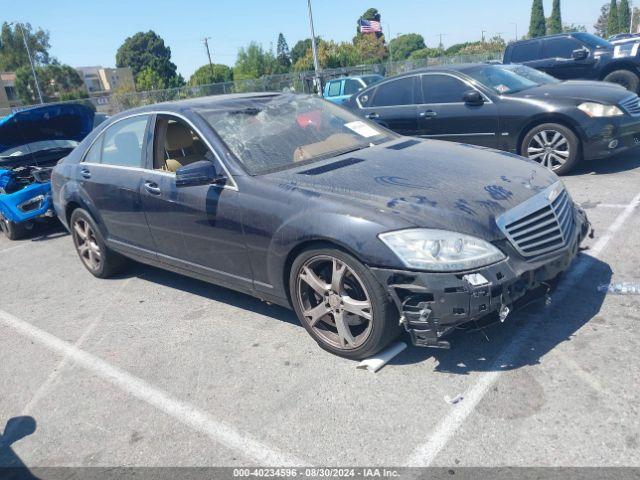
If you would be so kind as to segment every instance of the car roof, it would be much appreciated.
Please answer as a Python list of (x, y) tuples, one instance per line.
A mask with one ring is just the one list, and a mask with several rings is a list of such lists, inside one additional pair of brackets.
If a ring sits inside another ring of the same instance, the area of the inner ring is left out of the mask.
[[(495, 66), (495, 64), (487, 63), (462, 63), (460, 64), (454, 64), (420, 68), (406, 72), (397, 75), (384, 78), (384, 81), (410, 76), (423, 73), (453, 73), (451, 72), (464, 73), (471, 68), (481, 66)], [(379, 84), (375, 84), (368, 87), (369, 88), (374, 88)]]
[(569, 36), (573, 37), (577, 33), (581, 32), (565, 32), (567, 33), (562, 33), (532, 38), (516, 41), (509, 43), (508, 47), (510, 46), (537, 41), (547, 39), (560, 38)]

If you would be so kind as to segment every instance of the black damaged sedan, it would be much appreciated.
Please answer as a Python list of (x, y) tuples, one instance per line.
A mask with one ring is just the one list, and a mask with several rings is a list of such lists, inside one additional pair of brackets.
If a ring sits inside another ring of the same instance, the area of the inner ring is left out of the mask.
[(555, 174), (533, 162), (505, 153), (438, 141), (404, 138), (315, 97), (286, 94), (247, 94), (196, 99), (144, 107), (110, 118), (53, 170), (53, 198), (60, 220), (69, 228), (80, 260), (93, 275), (102, 278), (115, 274), (132, 259), (244, 292), (294, 309), (306, 330), (324, 349), (349, 358), (363, 358), (378, 352), (406, 329), (417, 346), (446, 346), (441, 337), (456, 326), (489, 315), (505, 315), (519, 303), (546, 292), (574, 259), (589, 224)]

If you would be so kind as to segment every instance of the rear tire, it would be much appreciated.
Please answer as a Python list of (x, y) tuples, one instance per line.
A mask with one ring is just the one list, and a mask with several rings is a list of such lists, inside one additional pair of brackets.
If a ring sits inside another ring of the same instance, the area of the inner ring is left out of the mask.
[(18, 224), (7, 219), (0, 213), (0, 229), (9, 240), (18, 240), (23, 238), (26, 234), (28, 230), (24, 224)]
[(91, 274), (98, 278), (108, 278), (122, 271), (126, 267), (127, 261), (123, 256), (111, 250), (107, 247), (100, 231), (95, 222), (87, 211), (79, 208), (72, 212), (69, 223), (71, 232), (76, 250), (83, 264)]
[(292, 304), (300, 322), (322, 349), (339, 356), (358, 360), (370, 357), (387, 346), (401, 334), (396, 308), (389, 299), (386, 291), (366, 266), (352, 256), (340, 250), (329, 245), (303, 251), (294, 261), (291, 269), (289, 282)]
[(578, 138), (572, 130), (562, 125), (554, 123), (548, 123), (534, 127), (525, 135), (521, 147), (521, 155), (535, 161), (558, 175), (564, 175), (571, 171), (579, 161), (581, 156), (581, 146)]
[(640, 78), (636, 73), (624, 69), (620, 69), (622, 70), (617, 70), (610, 73), (603, 79), (606, 82), (614, 83), (622, 86), (628, 90), (634, 93), (638, 93), (640, 85)]

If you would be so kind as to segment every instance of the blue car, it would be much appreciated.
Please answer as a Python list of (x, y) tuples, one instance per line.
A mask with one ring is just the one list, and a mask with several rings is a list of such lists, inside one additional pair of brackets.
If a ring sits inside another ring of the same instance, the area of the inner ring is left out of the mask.
[(323, 92), (323, 97), (327, 100), (340, 105), (346, 102), (353, 94), (357, 93), (367, 87), (382, 80), (384, 78), (380, 75), (374, 74), (373, 75), (346, 77), (328, 81)]
[(0, 230), (11, 240), (19, 239), (32, 229), (35, 221), (55, 216), (51, 200), (50, 176), (52, 167), (62, 158), (68, 155), (93, 128), (94, 120), (94, 112), (88, 107), (77, 104), (49, 105), (22, 110), (0, 119)]

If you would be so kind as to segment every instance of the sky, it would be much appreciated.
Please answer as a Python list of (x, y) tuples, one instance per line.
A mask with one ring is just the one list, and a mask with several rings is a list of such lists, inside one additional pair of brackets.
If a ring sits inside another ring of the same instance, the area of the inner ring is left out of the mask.
[[(86, 0), (0, 0), (0, 20), (27, 22), (50, 32), (51, 53), (60, 61), (75, 67), (86, 66), (115, 67), (115, 53), (125, 38), (139, 31), (155, 30), (172, 50), (172, 60), (186, 79), (200, 66), (208, 62), (202, 38), (209, 37), (213, 62), (233, 66), (239, 48), (253, 41), (275, 49), (278, 33), (283, 32), (290, 48), (299, 40), (310, 37), (306, 0), (178, 0), (112, 0), (108, 1)], [(442, 34), (445, 46), (460, 42), (480, 40), (483, 29), (487, 37), (500, 33), (506, 41), (515, 38), (516, 24), (520, 37), (528, 30), (531, 0), (312, 0), (316, 36), (339, 41), (350, 41), (354, 35), (356, 19), (369, 7), (377, 8), (382, 16), (382, 23), (388, 39), (402, 33), (420, 33), (428, 46), (438, 46), (438, 34)], [(562, 0), (563, 22), (585, 25), (591, 32), (605, 0)], [(552, 0), (544, 0), (545, 14), (550, 16)]]

